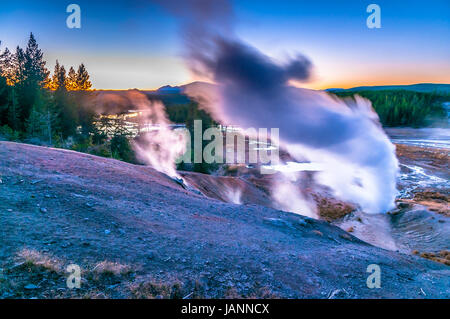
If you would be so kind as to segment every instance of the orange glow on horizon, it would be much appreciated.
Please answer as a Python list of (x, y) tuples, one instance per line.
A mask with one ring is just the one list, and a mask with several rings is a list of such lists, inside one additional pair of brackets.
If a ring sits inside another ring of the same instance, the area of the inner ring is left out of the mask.
[(297, 86), (318, 90), (322, 90), (332, 88), (338, 88), (347, 89), (362, 86), (379, 86), (402, 85), (409, 85), (423, 83), (446, 84), (450, 84), (450, 69), (447, 74), (444, 67), (444, 72), (440, 72), (441, 74), (422, 74), (413, 74), (409, 75), (401, 74), (383, 74), (375, 74), (357, 78), (354, 76), (350, 76), (343, 74), (339, 79), (335, 76), (328, 79), (317, 79), (307, 83), (297, 84)]
[(332, 82), (324, 84), (311, 84), (295, 85), (297, 86), (310, 89), (317, 90), (324, 90), (332, 88), (347, 89), (364, 86), (397, 86), (419, 84), (423, 83), (444, 84), (450, 84), (450, 81), (403, 81), (370, 81), (348, 82)]

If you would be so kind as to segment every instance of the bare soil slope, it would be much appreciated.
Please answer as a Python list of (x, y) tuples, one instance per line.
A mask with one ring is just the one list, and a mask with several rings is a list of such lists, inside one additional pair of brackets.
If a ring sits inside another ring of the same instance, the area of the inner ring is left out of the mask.
[[(143, 298), (185, 297), (189, 298), (230, 297), (351, 298), (450, 298), (450, 270), (447, 266), (415, 256), (408, 256), (374, 247), (327, 223), (257, 205), (234, 205), (190, 193), (165, 176), (148, 167), (134, 165), (75, 152), (0, 141), (0, 298), (31, 298), (82, 297)], [(81, 289), (69, 290), (66, 285), (66, 267), (70, 264), (78, 264), (82, 270)], [(381, 289), (369, 289), (366, 284), (368, 264), (378, 264), (381, 268)]]

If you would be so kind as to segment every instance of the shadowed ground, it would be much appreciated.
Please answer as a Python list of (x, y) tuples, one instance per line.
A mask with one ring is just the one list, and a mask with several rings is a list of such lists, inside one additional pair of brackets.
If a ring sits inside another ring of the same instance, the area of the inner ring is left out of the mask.
[[(75, 152), (0, 141), (0, 298), (46, 298), (69, 297), (153, 298), (268, 297), (311, 298), (450, 298), (450, 271), (448, 266), (414, 256), (405, 255), (371, 246), (325, 221), (319, 221), (257, 205), (236, 205), (200, 196), (185, 190), (165, 176), (150, 168)], [(66, 267), (70, 264), (78, 264), (82, 270), (81, 289), (69, 290), (66, 285)], [(369, 289), (366, 285), (368, 264), (378, 264), (381, 268), (381, 289)]]

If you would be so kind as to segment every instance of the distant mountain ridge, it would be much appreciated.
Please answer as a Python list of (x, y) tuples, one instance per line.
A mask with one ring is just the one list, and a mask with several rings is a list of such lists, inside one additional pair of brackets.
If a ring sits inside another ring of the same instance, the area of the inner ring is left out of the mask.
[[(373, 86), (360, 86), (347, 89), (339, 88), (331, 88), (325, 89), (325, 91), (334, 92), (356, 91), (360, 91), (395, 90), (405, 90), (419, 92), (439, 92), (450, 93), (450, 84), (430, 83), (416, 83), (418, 84), (404, 85), (395, 85)], [(196, 86), (207, 83), (198, 81), (184, 85), (178, 86), (171, 86), (169, 85), (163, 86), (153, 92), (157, 94), (179, 94), (184, 92), (187, 87)]]
[(435, 92), (435, 91), (439, 92), (450, 93), (450, 84), (425, 83), (417, 83), (419, 84), (403, 85), (397, 85), (375, 86), (363, 86), (355, 87), (347, 89), (337, 88), (329, 88), (324, 91), (334, 92), (357, 91), (366, 91), (371, 90), (369, 91), (384, 90), (404, 90), (420, 92)]
[[(417, 83), (419, 84), (403, 85), (396, 85), (374, 86), (360, 86), (346, 89), (340, 88), (330, 88), (324, 89), (324, 91), (333, 92), (357, 91), (370, 90), (368, 91), (385, 90), (406, 90), (420, 92), (431, 92), (436, 91), (441, 92), (450, 93), (450, 84), (430, 83)], [(182, 94), (186, 88), (192, 86), (196, 86), (204, 84), (212, 85), (214, 84), (199, 81), (195, 81), (184, 85), (176, 86), (166, 85), (159, 88), (155, 90), (135, 89), (113, 90), (108, 90), (102, 89), (96, 90), (102, 92), (120, 92), (132, 90), (137, 90), (147, 94), (155, 95), (178, 94)]]
[(161, 94), (177, 94), (182, 93), (182, 91), (181, 87), (177, 86), (165, 85), (155, 91)]

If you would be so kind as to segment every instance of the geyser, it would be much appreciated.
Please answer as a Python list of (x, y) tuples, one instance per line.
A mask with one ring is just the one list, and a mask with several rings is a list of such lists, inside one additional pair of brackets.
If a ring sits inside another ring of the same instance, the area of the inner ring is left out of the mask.
[(356, 203), (366, 212), (373, 213), (385, 212), (393, 207), (396, 194), (396, 180), (398, 165), (393, 146), (382, 129), (377, 115), (372, 109), (370, 101), (359, 97), (346, 100), (339, 99), (325, 92), (302, 89), (290, 85), (292, 79), (298, 82), (309, 80), (312, 63), (305, 57), (300, 55), (283, 65), (276, 63), (267, 56), (233, 36), (231, 25), (231, 10), (229, 1), (210, 1), (193, 0), (184, 2), (185, 10), (180, 10), (173, 1), (165, 1), (164, 5), (175, 13), (181, 20), (185, 33), (187, 62), (195, 73), (207, 77), (217, 85), (213, 95), (199, 85), (188, 89), (186, 93), (196, 98), (222, 123), (237, 125), (245, 129), (249, 127), (260, 128), (280, 128), (280, 144), (296, 158), (307, 159), (322, 166), (323, 170), (316, 173), (316, 181), (332, 189), (338, 198)]

